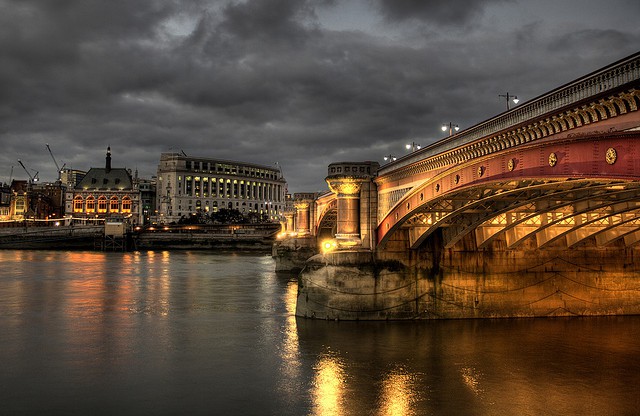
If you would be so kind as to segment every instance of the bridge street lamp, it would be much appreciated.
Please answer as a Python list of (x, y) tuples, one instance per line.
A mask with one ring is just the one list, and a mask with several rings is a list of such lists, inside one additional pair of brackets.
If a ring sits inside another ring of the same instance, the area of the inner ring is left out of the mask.
[(384, 156), (384, 160), (390, 163), (397, 160), (397, 158), (396, 157), (392, 155), (387, 155), (389, 156)]
[(450, 137), (453, 133), (452, 132), (454, 129), (456, 132), (460, 129), (458, 125), (451, 122), (449, 122), (447, 127), (447, 124), (443, 124), (441, 128), (443, 132), (449, 130), (449, 135)]
[(506, 100), (506, 106), (508, 111), (510, 108), (510, 97), (515, 105), (516, 104), (520, 101), (519, 100), (517, 97), (518, 96), (509, 96), (511, 95), (507, 92), (506, 94), (499, 94), (498, 96), (501, 98), (505, 98)]
[(406, 144), (405, 147), (408, 150), (414, 151), (419, 150), (421, 149), (421, 145), (414, 142), (410, 143), (412, 144)]

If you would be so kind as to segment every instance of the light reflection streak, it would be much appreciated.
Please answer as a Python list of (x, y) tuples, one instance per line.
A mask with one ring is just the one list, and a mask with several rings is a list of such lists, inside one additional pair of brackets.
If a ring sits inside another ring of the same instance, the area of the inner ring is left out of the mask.
[[(280, 296), (280, 301), (285, 307), (285, 314), (280, 329), (280, 336), (278, 341), (280, 344), (278, 349), (280, 358), (278, 386), (278, 390), (286, 402), (295, 403), (295, 398), (300, 397), (300, 386), (304, 377), (299, 342), (297, 324), (295, 314), (295, 307), (297, 295), (297, 282), (293, 281), (288, 281), (285, 288), (284, 294)], [(273, 326), (269, 327), (273, 330)]]
[(483, 392), (480, 386), (480, 378), (481, 374), (472, 367), (463, 367), (460, 371), (463, 381), (468, 388), (477, 396), (480, 396)]
[(416, 415), (415, 405), (417, 397), (415, 381), (415, 375), (410, 374), (404, 368), (398, 368), (388, 374), (382, 383), (382, 390), (380, 394), (378, 414), (381, 416), (395, 416)]
[(282, 352), (281, 354), (283, 361), (282, 366), (282, 370), (286, 383), (297, 378), (300, 374), (301, 365), (300, 361), (299, 342), (295, 314), (295, 310), (297, 294), (297, 284), (294, 282), (289, 282), (283, 299), (286, 307), (287, 314), (283, 330)]
[(346, 375), (344, 368), (344, 364), (341, 359), (334, 354), (326, 353), (320, 356), (314, 369), (315, 371), (311, 394), (313, 405), (313, 415), (341, 415), (345, 414), (345, 403), (344, 403)]
[[(146, 286), (149, 291), (147, 298), (140, 299), (144, 304), (142, 311), (146, 314), (159, 315), (165, 317), (169, 315), (170, 309), (171, 273), (170, 254), (169, 250), (158, 253), (149, 253), (148, 264), (150, 281)], [(155, 257), (159, 254), (159, 260)]]

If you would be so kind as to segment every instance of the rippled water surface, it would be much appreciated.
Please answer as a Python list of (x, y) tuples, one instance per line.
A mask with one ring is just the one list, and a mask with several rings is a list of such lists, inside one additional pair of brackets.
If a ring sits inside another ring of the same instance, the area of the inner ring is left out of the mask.
[(269, 256), (183, 252), (116, 253), (0, 250), (0, 414), (237, 415), (631, 415), (640, 413), (640, 317), (622, 317), (577, 319), (408, 322), (331, 322), (295, 319), (296, 278), (274, 273), (274, 262)]

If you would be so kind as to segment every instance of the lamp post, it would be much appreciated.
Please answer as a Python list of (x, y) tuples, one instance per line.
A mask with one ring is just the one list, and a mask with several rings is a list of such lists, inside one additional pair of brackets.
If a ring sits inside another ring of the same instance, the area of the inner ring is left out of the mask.
[(452, 132), (454, 129), (456, 132), (460, 129), (458, 125), (451, 122), (449, 122), (447, 126), (447, 124), (443, 124), (441, 128), (443, 132), (449, 130), (449, 135), (450, 137), (453, 133)]
[(510, 97), (515, 105), (516, 104), (520, 101), (519, 100), (517, 97), (518, 96), (511, 96), (508, 92), (505, 94), (499, 94), (498, 96), (501, 98), (505, 98), (507, 110), (511, 109), (510, 108)]
[(421, 149), (421, 145), (414, 142), (410, 143), (412, 144), (406, 144), (405, 147), (408, 150), (414, 151), (419, 150)]
[(390, 163), (394, 161), (398, 159), (396, 157), (392, 155), (387, 155), (389, 156), (384, 156), (384, 160)]

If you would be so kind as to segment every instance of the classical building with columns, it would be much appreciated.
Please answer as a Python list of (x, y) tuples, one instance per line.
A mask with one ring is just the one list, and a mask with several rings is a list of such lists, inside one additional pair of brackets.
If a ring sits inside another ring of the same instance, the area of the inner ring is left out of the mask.
[(201, 212), (205, 214), (215, 212), (222, 208), (235, 209), (245, 214), (254, 213), (265, 216), (272, 221), (283, 221), (286, 204), (287, 182), (278, 166), (272, 167), (249, 163), (192, 156), (176, 153), (161, 153), (157, 174), (157, 206), (156, 221), (168, 223), (177, 221), (182, 217)]

